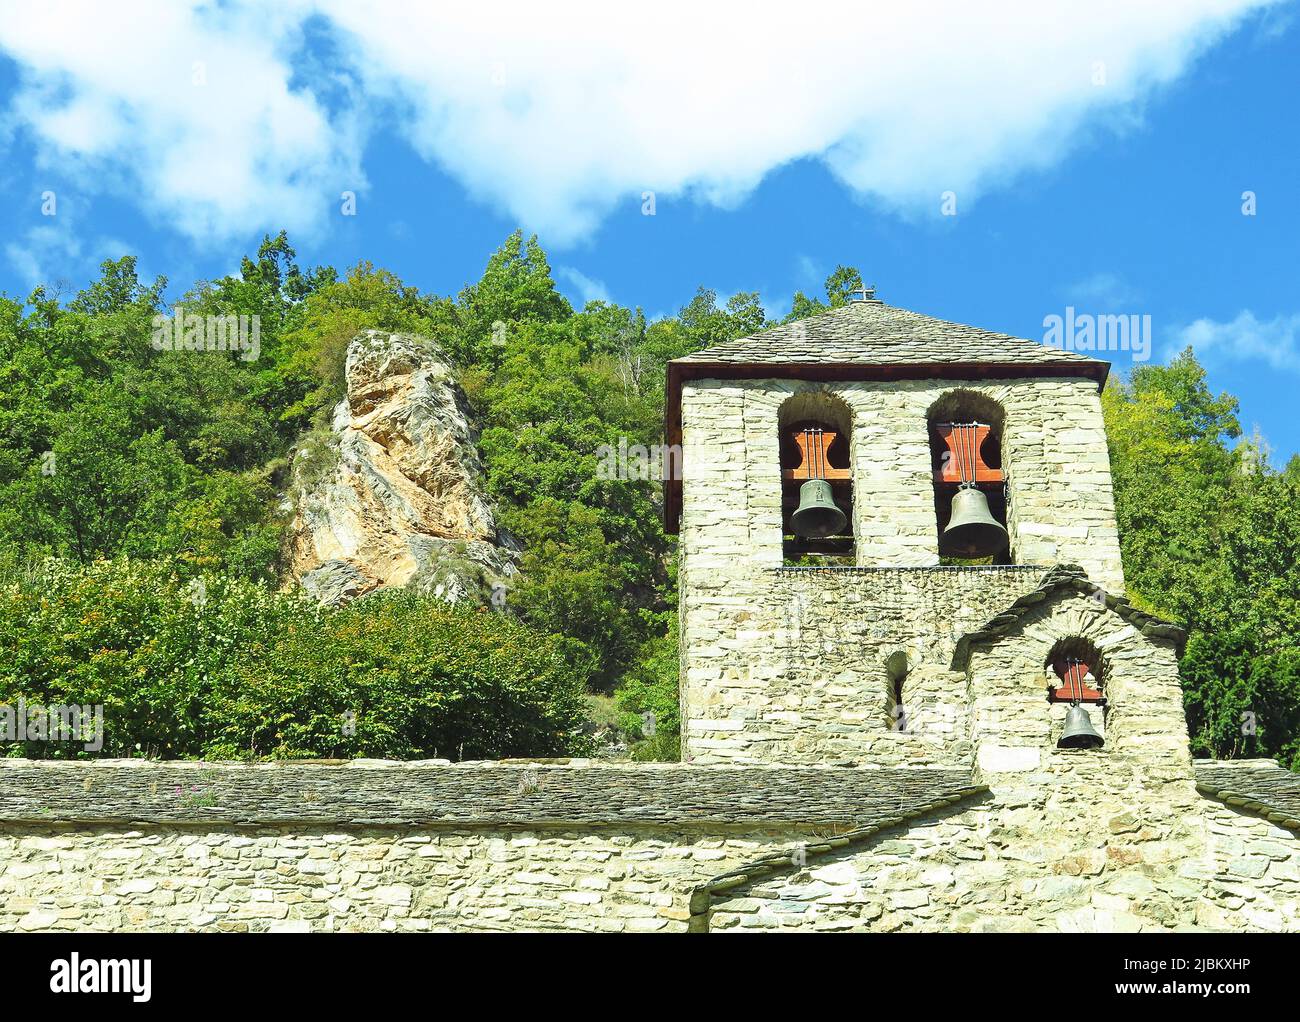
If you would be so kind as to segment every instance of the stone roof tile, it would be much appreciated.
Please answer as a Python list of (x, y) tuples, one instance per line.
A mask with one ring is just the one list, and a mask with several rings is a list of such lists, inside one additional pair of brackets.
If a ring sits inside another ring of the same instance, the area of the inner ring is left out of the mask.
[(758, 365), (771, 364), (909, 365), (923, 363), (1060, 364), (1066, 370), (1105, 365), (1098, 360), (1019, 337), (954, 323), (871, 300), (858, 301), (744, 337), (725, 341), (677, 359), (675, 363), (688, 365), (697, 363)]
[(1300, 775), (1284, 769), (1273, 761), (1248, 760), (1232, 762), (1200, 761), (1193, 764), (1198, 790), (1231, 806), (1258, 813), (1274, 823), (1295, 831), (1300, 831)]
[(313, 824), (335, 826), (547, 826), (615, 824), (677, 827), (758, 826), (873, 826), (909, 816), (924, 807), (980, 791), (966, 769), (917, 768), (745, 767), (483, 763), (447, 764), (232, 764), (125, 761), (0, 761), (0, 822), (37, 821), (42, 823), (219, 822), (229, 825)]
[(1149, 639), (1164, 639), (1175, 643), (1180, 652), (1187, 634), (1180, 626), (1133, 607), (1126, 597), (1109, 593), (1089, 580), (1085, 571), (1077, 565), (1056, 565), (1047, 573), (1037, 588), (1023, 595), (980, 627), (960, 637), (954, 656), (954, 667), (964, 668), (973, 645), (995, 641), (1019, 625), (1020, 621), (1053, 594), (1063, 591), (1087, 596), (1117, 614)]

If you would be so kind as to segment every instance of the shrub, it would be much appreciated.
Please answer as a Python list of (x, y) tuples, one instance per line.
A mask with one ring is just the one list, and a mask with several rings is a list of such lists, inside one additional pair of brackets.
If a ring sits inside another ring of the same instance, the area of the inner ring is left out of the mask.
[[(101, 755), (171, 758), (336, 757), (487, 757), (581, 753), (582, 678), (569, 667), (561, 642), (493, 612), (455, 609), (431, 597), (402, 592), (377, 594), (337, 611), (320, 610), (297, 594), (274, 592), (258, 584), (215, 575), (186, 580), (183, 572), (167, 562), (103, 561), (83, 568), (52, 560), (33, 570), (10, 569), (0, 581), (0, 703), (14, 705), (21, 697), (30, 705), (103, 704), (106, 736)], [(87, 756), (80, 743), (7, 742), (6, 754), (39, 757)]]

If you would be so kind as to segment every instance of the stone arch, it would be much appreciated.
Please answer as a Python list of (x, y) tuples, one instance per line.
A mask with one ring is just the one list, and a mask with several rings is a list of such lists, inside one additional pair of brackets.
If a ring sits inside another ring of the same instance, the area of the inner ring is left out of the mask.
[[(1082, 635), (1070, 635), (1057, 640), (1049, 652), (1043, 668), (1051, 686), (1053, 675), (1061, 682), (1053, 699), (1060, 699), (1077, 692), (1083, 694), (1088, 688), (1101, 694), (1100, 698), (1091, 698), (1084, 694), (1083, 702), (1095, 702), (1104, 700), (1104, 690), (1107, 665), (1103, 654), (1090, 639)], [(1071, 661), (1081, 661), (1086, 665), (1095, 682), (1083, 687), (1075, 684), (1075, 679), (1067, 677), (1068, 666)]]
[[(977, 477), (975, 483), (987, 500), (990, 513), (1011, 535), (1008, 523), (1007, 489), (1004, 481), (1002, 449), (1006, 428), (1006, 413), (1002, 403), (986, 393), (966, 388), (955, 388), (940, 395), (926, 410), (926, 424), (930, 447), (937, 543), (942, 551), (944, 532), (950, 522), (952, 503), (959, 485), (953, 473), (955, 464), (950, 443), (944, 435), (949, 423), (978, 423), (989, 427), (978, 449), (979, 460), (989, 473)], [(1000, 564), (1013, 563), (1010, 541), (1006, 547), (976, 562)], [(972, 563), (959, 558), (948, 558), (949, 563)]]
[[(781, 512), (783, 543), (787, 562), (809, 558), (819, 560), (852, 562), (854, 554), (855, 517), (853, 511), (853, 412), (847, 402), (837, 394), (821, 389), (797, 391), (782, 402), (777, 412), (778, 446), (781, 474)], [(824, 448), (824, 457), (818, 463), (817, 473), (824, 473), (831, 486), (834, 501), (846, 515), (846, 524), (838, 534), (822, 539), (809, 539), (795, 535), (790, 518), (798, 505), (802, 486), (807, 480), (805, 458), (800, 448), (799, 438), (805, 430), (822, 430), (822, 436), (835, 435)]]
[(1009, 735), (1020, 735), (1010, 744), (1030, 744), (1054, 750), (1070, 704), (1047, 700), (1048, 663), (1058, 645), (1071, 641), (1086, 650), (1088, 643), (1100, 655), (1106, 704), (1087, 704), (1094, 725), (1107, 739), (1103, 754), (1121, 753), (1135, 747), (1150, 755), (1156, 747), (1178, 762), (1185, 756), (1186, 730), (1174, 640), (1148, 638), (1121, 614), (1085, 592), (1056, 591), (1024, 615), (1015, 627), (971, 647), (965, 665), (974, 706), (997, 706), (997, 714), (972, 723), (981, 734), (972, 735), (976, 742), (999, 744)]

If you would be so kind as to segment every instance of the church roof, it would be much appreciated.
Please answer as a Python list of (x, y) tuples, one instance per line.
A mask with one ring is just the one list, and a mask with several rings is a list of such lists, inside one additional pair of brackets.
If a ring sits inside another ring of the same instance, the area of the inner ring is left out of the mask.
[[(828, 767), (749, 767), (678, 764), (609, 765), (594, 761), (385, 762), (234, 764), (141, 761), (31, 761), (0, 758), (0, 822), (127, 824), (144, 819), (159, 822), (221, 821), (233, 825), (416, 826), (521, 826), (601, 824), (724, 827), (880, 827), (987, 790), (972, 781), (969, 769), (918, 767), (859, 769)], [(198, 792), (203, 798), (176, 798), (176, 791)]]
[(1199, 761), (1193, 764), (1198, 790), (1209, 797), (1218, 799), (1231, 806), (1258, 813), (1277, 825), (1300, 832), (1300, 775), (1284, 769), (1272, 760), (1246, 760), (1233, 762), (1219, 761)]
[(860, 301), (714, 345), (675, 360), (678, 364), (751, 365), (826, 364), (847, 365), (913, 365), (923, 363), (977, 363), (1007, 365), (1045, 365), (1059, 367), (1071, 375), (1088, 366), (1091, 375), (1105, 370), (1107, 363), (1031, 340), (938, 319), (871, 299)]

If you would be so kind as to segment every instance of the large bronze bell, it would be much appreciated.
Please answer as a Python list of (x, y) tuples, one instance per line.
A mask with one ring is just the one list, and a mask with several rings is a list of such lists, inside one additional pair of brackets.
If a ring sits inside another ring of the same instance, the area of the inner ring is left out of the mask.
[(1103, 737), (1093, 728), (1089, 714), (1080, 704), (1073, 704), (1068, 711), (1062, 735), (1057, 744), (1058, 748), (1068, 749), (1079, 748), (1084, 749), (1101, 747), (1104, 743)]
[(813, 479), (803, 483), (800, 489), (800, 503), (791, 518), (791, 525), (797, 535), (807, 538), (824, 538), (841, 532), (847, 521), (847, 516), (834, 502), (830, 483), (823, 479)]
[(950, 519), (942, 535), (941, 551), (944, 555), (969, 559), (985, 557), (996, 553), (1008, 544), (1007, 530), (990, 514), (987, 496), (970, 483), (963, 483), (953, 498)]

